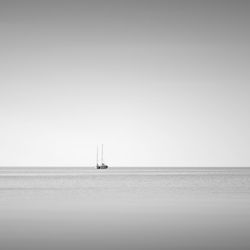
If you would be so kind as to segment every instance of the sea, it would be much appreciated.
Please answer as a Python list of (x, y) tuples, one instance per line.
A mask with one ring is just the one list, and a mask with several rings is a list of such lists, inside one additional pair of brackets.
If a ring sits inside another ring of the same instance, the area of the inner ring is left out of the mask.
[(98, 170), (94, 168), (58, 167), (30, 167), (6, 168), (1, 167), (0, 172), (0, 250), (166, 250), (250, 250), (250, 168), (162, 168), (154, 167), (150, 168), (114, 167), (104, 170)]

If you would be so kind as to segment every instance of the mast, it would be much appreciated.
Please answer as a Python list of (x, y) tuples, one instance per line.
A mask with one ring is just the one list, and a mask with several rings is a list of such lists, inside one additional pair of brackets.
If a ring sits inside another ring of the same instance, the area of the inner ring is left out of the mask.
[(97, 155), (96, 162), (97, 167), (98, 165), (98, 144), (97, 146), (97, 153), (96, 157)]
[(103, 165), (103, 143), (102, 145), (101, 158), (101, 162)]

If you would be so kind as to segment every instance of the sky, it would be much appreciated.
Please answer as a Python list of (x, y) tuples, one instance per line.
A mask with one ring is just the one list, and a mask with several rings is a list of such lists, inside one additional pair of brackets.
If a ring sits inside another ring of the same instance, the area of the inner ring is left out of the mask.
[(163, 0), (125, 0), (91, 0), (87, 1), (73, 0), (46, 0), (40, 1), (14, 0), (0, 0), (0, 166), (94, 166), (96, 159), (96, 145), (104, 143), (105, 151), (104, 160), (111, 166), (250, 166), (250, 72), (249, 68), (250, 64), (250, 1), (246, 0)]

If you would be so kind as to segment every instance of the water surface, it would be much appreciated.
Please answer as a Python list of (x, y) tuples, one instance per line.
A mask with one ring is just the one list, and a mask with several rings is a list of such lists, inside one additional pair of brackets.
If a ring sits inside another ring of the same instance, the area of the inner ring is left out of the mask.
[(170, 249), (191, 250), (250, 249), (250, 168), (111, 168), (107, 170), (97, 170), (93, 168), (68, 168), (0, 168), (0, 234), (1, 250), (69, 249), (112, 249), (116, 250), (139, 249), (145, 250)]

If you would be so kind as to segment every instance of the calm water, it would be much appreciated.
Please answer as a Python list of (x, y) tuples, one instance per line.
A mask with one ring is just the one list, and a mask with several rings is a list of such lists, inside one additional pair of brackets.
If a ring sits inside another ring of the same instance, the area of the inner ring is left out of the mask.
[(185, 250), (206, 250), (221, 249), (250, 250), (250, 168), (143, 168), (111, 168), (107, 170), (97, 170), (89, 168), (0, 168), (0, 250), (6, 250), (66, 249), (73, 250), (83, 249), (146, 250)]

